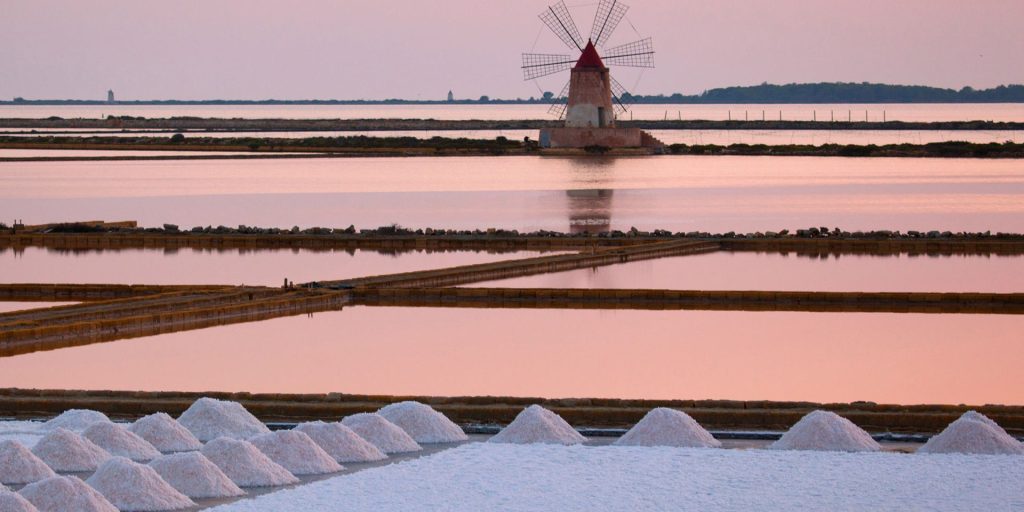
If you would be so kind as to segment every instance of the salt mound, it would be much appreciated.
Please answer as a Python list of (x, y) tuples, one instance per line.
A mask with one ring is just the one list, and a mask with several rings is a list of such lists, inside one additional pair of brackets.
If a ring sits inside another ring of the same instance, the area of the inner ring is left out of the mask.
[(558, 415), (553, 412), (538, 405), (532, 405), (519, 413), (511, 423), (490, 439), (487, 442), (523, 444), (539, 443), (571, 445), (585, 442), (585, 438)]
[(465, 441), (468, 437), (461, 428), (441, 413), (426, 405), (415, 401), (407, 401), (391, 404), (380, 409), (378, 413), (389, 421), (397, 425), (408, 433), (417, 443), (447, 443)]
[(251, 443), (275, 462), (286, 468), (295, 475), (311, 475), (331, 473), (345, 469), (321, 448), (306, 434), (300, 431), (290, 430), (283, 430), (255, 436), (249, 439)]
[(241, 487), (269, 487), (293, 484), (300, 482), (292, 473), (272, 460), (253, 445), (247, 441), (228, 438), (218, 438), (206, 444), (202, 449), (202, 454), (215, 464), (237, 485)]
[(690, 416), (683, 412), (668, 408), (655, 408), (646, 414), (643, 419), (639, 422), (613, 444), (621, 446), (659, 446), (682, 447), (701, 447), (716, 448), (721, 446), (721, 442), (716, 439)]
[(828, 411), (816, 410), (804, 416), (779, 439), (769, 446), (769, 449), (861, 452), (868, 451), (877, 451), (882, 448), (869, 434), (848, 420), (834, 413)]
[(179, 423), (186, 428), (201, 441), (206, 442), (221, 437), (230, 437), (240, 439), (246, 439), (253, 436), (270, 432), (267, 427), (243, 407), (240, 403), (203, 397), (194, 402), (178, 419)]
[(4, 489), (0, 485), (0, 512), (38, 512), (38, 509), (22, 496), (16, 493)]
[(997, 423), (985, 415), (974, 410), (970, 410), (962, 414), (959, 419), (969, 419), (982, 422), (987, 424), (998, 431), (1009, 436), (1009, 434)]
[(388, 457), (373, 444), (361, 437), (348, 427), (338, 422), (327, 423), (320, 421), (299, 424), (295, 429), (306, 434), (336, 461), (340, 463), (347, 462), (365, 462), (382, 460)]
[(31, 484), (21, 489), (19, 493), (41, 512), (118, 512), (117, 508), (112, 504), (100, 493), (76, 477), (55, 476), (45, 480)]
[(184, 509), (195, 505), (189, 498), (179, 492), (162, 479), (154, 469), (148, 466), (134, 462), (124, 457), (113, 457), (100, 466), (98, 470), (85, 482), (100, 492), (115, 506), (122, 512), (135, 511), (159, 511)]
[(929, 439), (923, 446), (918, 449), (916, 453), (946, 453), (1024, 455), (1024, 446), (1000, 427), (989, 419), (977, 413), (970, 415), (971, 410), (953, 422), (939, 434)]
[(125, 457), (135, 461), (147, 461), (155, 459), (161, 455), (159, 451), (149, 443), (124, 427), (113, 423), (98, 423), (91, 426), (84, 431), (83, 436), (115, 456)]
[(104, 414), (98, 411), (78, 409), (71, 409), (64, 412), (58, 416), (44, 423), (39, 430), (50, 431), (60, 428), (76, 431), (82, 431), (94, 424), (101, 423), (109, 423), (110, 419)]
[[(0, 441), (0, 484), (26, 484), (55, 476), (53, 470), (21, 443), (10, 440)], [(0, 506), (0, 511), (4, 510)]]
[(149, 464), (163, 479), (180, 492), (191, 498), (220, 498), (244, 495), (246, 493), (241, 489), (211, 461), (199, 452), (189, 452), (173, 454), (156, 459)]
[(202, 443), (187, 429), (167, 414), (161, 412), (144, 417), (133, 423), (128, 430), (150, 443), (159, 451), (164, 453), (194, 451), (202, 448)]
[(421, 446), (406, 432), (377, 413), (358, 413), (344, 418), (341, 423), (348, 427), (361, 437), (373, 444), (385, 454), (412, 452), (422, 450)]
[(59, 428), (45, 436), (33, 447), (32, 452), (54, 470), (60, 472), (76, 472), (95, 471), (98, 466), (111, 457), (110, 453), (82, 436), (64, 428)]

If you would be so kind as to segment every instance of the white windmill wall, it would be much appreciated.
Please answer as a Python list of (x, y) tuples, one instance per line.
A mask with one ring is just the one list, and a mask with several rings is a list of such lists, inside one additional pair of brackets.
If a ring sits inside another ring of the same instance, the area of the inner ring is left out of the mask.
[(600, 69), (592, 68), (574, 68), (571, 73), (566, 115), (566, 127), (583, 128), (614, 127), (614, 111), (609, 72), (607, 68)]

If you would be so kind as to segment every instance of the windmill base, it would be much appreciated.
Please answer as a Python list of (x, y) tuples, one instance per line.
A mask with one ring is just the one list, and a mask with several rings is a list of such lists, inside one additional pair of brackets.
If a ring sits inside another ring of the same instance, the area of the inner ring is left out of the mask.
[(635, 148), (646, 147), (657, 148), (665, 145), (639, 128), (576, 128), (564, 127), (562, 128), (548, 128), (540, 130), (540, 147), (545, 148), (582, 148), (598, 146), (609, 148)]

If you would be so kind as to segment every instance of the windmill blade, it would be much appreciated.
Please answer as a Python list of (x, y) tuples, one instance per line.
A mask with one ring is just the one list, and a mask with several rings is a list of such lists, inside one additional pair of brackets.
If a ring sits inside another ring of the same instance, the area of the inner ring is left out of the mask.
[(654, 51), (651, 38), (644, 39), (625, 44), (608, 49), (601, 57), (606, 64), (611, 64), (630, 67), (654, 68)]
[(610, 77), (614, 105), (617, 112), (622, 113), (626, 112), (632, 104), (631, 100), (629, 98), (632, 96), (614, 77)]
[(560, 94), (554, 98), (551, 106), (548, 110), (548, 113), (555, 116), (560, 120), (564, 118), (567, 109), (568, 93), (570, 85), (567, 81)]
[(568, 69), (576, 62), (568, 55), (544, 54), (528, 54), (524, 53), (522, 56), (523, 62), (522, 67), (524, 76), (524, 80), (530, 80), (560, 72)]
[(610, 37), (625, 14), (630, 7), (616, 0), (601, 0), (595, 15), (590, 37), (591, 41), (597, 46), (602, 46)]
[(571, 49), (583, 50), (584, 43), (575, 23), (563, 1), (565, 0), (560, 0), (558, 3), (548, 7), (548, 9), (541, 13), (539, 17), (548, 27), (560, 39)]

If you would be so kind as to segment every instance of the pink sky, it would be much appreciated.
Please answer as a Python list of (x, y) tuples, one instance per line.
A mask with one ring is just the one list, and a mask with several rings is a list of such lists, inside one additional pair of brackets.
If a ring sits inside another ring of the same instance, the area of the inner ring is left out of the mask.
[[(566, 48), (542, 27), (536, 15), (549, 3), (544, 0), (442, 0), (341, 1), (191, 0), (155, 2), (128, 0), (52, 0), (0, 0), (0, 97), (103, 99), (109, 87), (122, 99), (405, 98), (440, 99), (452, 88), (459, 98), (537, 96), (539, 87), (520, 78), (520, 52), (561, 52)], [(828, 0), (626, 0), (632, 7), (610, 43), (616, 44), (647, 36), (655, 38), (657, 68), (639, 76), (633, 69), (619, 72), (619, 81), (637, 93), (698, 93), (706, 88), (767, 82), (860, 81), (980, 88), (1024, 81), (1024, 38), (1020, 31), (1024, 3), (1019, 0)], [(596, 2), (568, 0), (582, 33), (588, 33)], [(560, 89), (565, 77), (539, 83), (543, 89)]]

